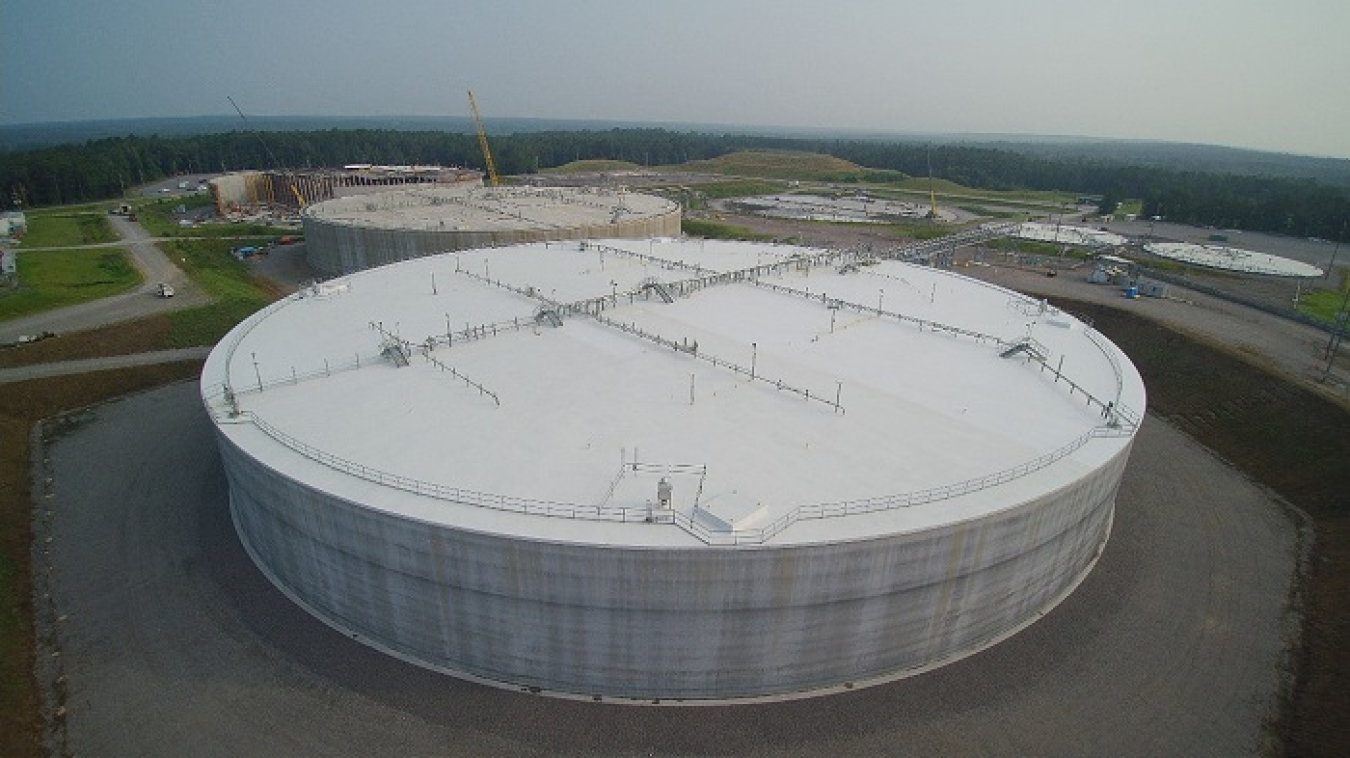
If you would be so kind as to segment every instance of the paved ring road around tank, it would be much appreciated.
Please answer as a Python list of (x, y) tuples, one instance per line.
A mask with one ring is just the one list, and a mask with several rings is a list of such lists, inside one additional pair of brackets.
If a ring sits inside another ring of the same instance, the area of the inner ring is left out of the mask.
[(51, 736), (54, 753), (80, 755), (671, 755), (716, 754), (756, 755), (1223, 756), (1260, 754), (1281, 686), (1286, 643), (1296, 628), (1285, 607), (1299, 553), (1307, 541), (1296, 518), (1234, 470), (1166, 423), (1150, 417), (1143, 426), (1120, 491), (1113, 534), (1099, 563), (1075, 593), (1027, 630), (977, 655), (921, 676), (829, 697), (741, 706), (653, 707), (561, 700), (474, 685), (408, 665), (338, 634), (296, 607), (267, 582), (244, 553), (230, 521), (227, 490), (212, 432), (192, 382), (101, 405), (47, 449), (50, 485), (37, 504), (38, 619), (46, 645), (39, 674), (63, 709)]

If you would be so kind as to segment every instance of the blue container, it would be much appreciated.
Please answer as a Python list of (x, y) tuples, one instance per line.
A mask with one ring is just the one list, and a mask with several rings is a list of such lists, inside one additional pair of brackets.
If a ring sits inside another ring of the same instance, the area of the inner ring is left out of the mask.
[(1125, 295), (1127, 299), (1138, 299), (1138, 290), (1137, 286), (1130, 286), (1125, 290)]

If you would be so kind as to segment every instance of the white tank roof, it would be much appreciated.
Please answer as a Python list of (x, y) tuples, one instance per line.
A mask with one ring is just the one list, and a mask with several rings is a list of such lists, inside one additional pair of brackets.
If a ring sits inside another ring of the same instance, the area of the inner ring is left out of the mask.
[[(892, 262), (866, 262), (841, 275), (839, 253), (763, 244), (665, 240), (607, 240), (600, 243), (542, 243), (455, 253), (385, 266), (302, 291), (237, 326), (213, 351), (202, 374), (203, 395), (228, 440), (292, 479), (387, 512), (524, 538), (658, 547), (834, 541), (940, 526), (1008, 508), (1072, 483), (1128, 446), (1146, 398), (1139, 375), (1120, 351), (1077, 319), (1026, 296), (940, 270)], [(663, 476), (672, 484), (672, 508), (645, 522)]]
[(1105, 230), (1079, 226), (1033, 222), (1023, 222), (1020, 226), (1017, 236), (1023, 239), (1060, 244), (1084, 245), (1094, 247), (1109, 247), (1125, 245), (1128, 241), (1125, 237)]
[(1146, 252), (1163, 257), (1209, 268), (1279, 277), (1313, 277), (1323, 275), (1324, 271), (1313, 265), (1274, 255), (1229, 247), (1191, 243), (1151, 243), (1144, 246)]
[(397, 190), (347, 196), (310, 205), (303, 212), (306, 217), (327, 222), (376, 229), (441, 231), (547, 230), (610, 225), (623, 221), (675, 213), (679, 207), (672, 201), (650, 195), (605, 188), (462, 187), (401, 188)]

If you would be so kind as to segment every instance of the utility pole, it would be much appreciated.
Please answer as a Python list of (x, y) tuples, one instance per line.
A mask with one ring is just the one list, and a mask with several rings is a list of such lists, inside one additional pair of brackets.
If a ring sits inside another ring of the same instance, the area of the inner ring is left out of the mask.
[(1329, 279), (1333, 271), (1341, 242), (1341, 239), (1345, 237), (1347, 228), (1347, 224), (1343, 223), (1341, 231), (1335, 242), (1332, 255), (1330, 261), (1324, 274), (1324, 279)]
[(1350, 319), (1350, 287), (1347, 286), (1340, 309), (1335, 318), (1336, 324), (1326, 350), (1327, 363), (1320, 381), (1324, 383), (1329, 377), (1335, 361), (1339, 353), (1339, 348), (1346, 330), (1347, 323)]

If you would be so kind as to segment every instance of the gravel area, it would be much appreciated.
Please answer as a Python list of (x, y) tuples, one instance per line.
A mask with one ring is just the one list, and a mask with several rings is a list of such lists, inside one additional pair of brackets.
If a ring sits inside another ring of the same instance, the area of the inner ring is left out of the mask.
[(1226, 756), (1262, 754), (1286, 678), (1286, 650), (1298, 624), (1287, 609), (1296, 565), (1309, 537), (1285, 507), (1173, 427), (1150, 417), (1141, 430), (1119, 496), (1114, 533), (1098, 565), (1076, 592), (1034, 626), (984, 652), (928, 674), (856, 692), (794, 702), (728, 707), (642, 707), (559, 700), (473, 685), (416, 668), (364, 647), (314, 620), (269, 585), (242, 551), (229, 519), (228, 494), (209, 421), (190, 382), (109, 403), (59, 426), (46, 449), (48, 492), (39, 496), (35, 521), (42, 676), (52, 695), (54, 754), (113, 756), (432, 755), (639, 755)]

